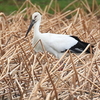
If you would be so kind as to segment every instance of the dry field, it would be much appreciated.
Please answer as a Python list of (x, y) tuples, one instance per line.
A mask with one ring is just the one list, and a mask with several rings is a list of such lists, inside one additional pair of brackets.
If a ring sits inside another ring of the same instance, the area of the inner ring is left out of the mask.
[[(62, 10), (60, 12), (59, 6), (55, 3), (55, 9), (51, 8), (51, 4), (55, 2), (52, 0), (50, 4), (43, 10), (38, 6), (33, 4), (28, 0), (27, 0), (18, 11), (11, 14), (7, 16), (1, 12), (0, 15), (0, 100), (100, 100), (100, 10), (100, 6), (93, 0), (91, 9), (86, 0), (81, 0), (81, 6), (72, 10), (67, 10), (68, 7), (74, 4), (77, 0), (68, 5)], [(44, 49), (44, 53), (35, 53), (34, 48), (31, 44), (31, 40), (33, 36), (33, 31), (30, 32), (27, 38), (24, 38), (29, 25), (31, 16), (36, 10), (42, 14), (41, 32), (49, 32), (57, 34), (67, 34), (77, 36), (82, 40), (90, 43), (94, 46), (93, 51), (94, 49), (94, 54), (85, 54), (84, 52), (80, 54), (73, 54), (68, 51), (61, 57), (63, 58), (57, 59), (54, 55), (47, 53)], [(54, 13), (53, 15), (47, 12), (51, 9)], [(66, 58), (66, 53), (69, 54)]]

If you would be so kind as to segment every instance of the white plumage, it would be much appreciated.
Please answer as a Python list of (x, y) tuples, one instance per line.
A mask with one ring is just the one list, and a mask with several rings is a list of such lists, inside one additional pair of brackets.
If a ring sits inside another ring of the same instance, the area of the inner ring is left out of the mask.
[[(68, 35), (58, 34), (48, 33), (44, 33), (42, 34), (39, 30), (39, 28), (41, 20), (41, 14), (39, 12), (35, 12), (32, 16), (32, 21), (28, 29), (25, 37), (27, 36), (33, 25), (34, 25), (34, 36), (32, 40), (33, 47), (34, 45), (37, 41), (41, 40), (44, 47), (46, 51), (47, 51), (53, 54), (58, 58), (60, 58), (66, 50), (70, 50), (72, 52), (77, 53), (81, 53), (86, 47), (89, 43), (84, 42), (80, 41), (78, 37)], [(37, 52), (41, 52), (43, 51), (42, 47), (40, 43), (38, 43), (35, 48), (36, 53)], [(90, 53), (90, 50), (89, 49), (85, 52)]]

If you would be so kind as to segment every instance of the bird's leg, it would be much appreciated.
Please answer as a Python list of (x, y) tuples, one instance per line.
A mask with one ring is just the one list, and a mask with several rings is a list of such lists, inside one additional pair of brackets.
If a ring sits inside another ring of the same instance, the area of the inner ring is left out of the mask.
[(59, 67), (58, 71), (62, 71), (64, 68), (66, 64), (66, 60), (64, 59), (60, 61), (58, 67)]

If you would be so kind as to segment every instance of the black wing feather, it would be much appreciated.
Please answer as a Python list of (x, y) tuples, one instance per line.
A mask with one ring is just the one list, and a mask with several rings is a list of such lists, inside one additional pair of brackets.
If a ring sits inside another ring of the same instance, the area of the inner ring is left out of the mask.
[[(78, 41), (78, 43), (69, 49), (71, 52), (76, 53), (82, 53), (84, 50), (89, 44), (89, 43), (84, 42), (79, 39), (79, 38), (75, 36), (70, 36), (72, 37)], [(90, 46), (86, 51), (86, 53), (90, 53)], [(68, 50), (66, 49), (60, 52), (63, 53)]]

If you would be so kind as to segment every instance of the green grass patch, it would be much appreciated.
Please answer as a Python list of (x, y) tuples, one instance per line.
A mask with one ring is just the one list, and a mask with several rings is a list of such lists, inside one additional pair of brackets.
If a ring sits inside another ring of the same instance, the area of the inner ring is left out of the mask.
[[(26, 0), (0, 0), (0, 12), (4, 12), (5, 14), (9, 14), (13, 12), (13, 11), (17, 11), (18, 9), (19, 8), (20, 8), (25, 1)], [(60, 9), (61, 10), (67, 6), (69, 4), (75, 0), (54, 0), (52, 6), (53, 9), (55, 9), (55, 5), (57, 1), (58, 2)], [(35, 4), (39, 5), (43, 10), (47, 4), (48, 6), (51, 0), (31, 0), (32, 3)], [(79, 1), (75, 3), (75, 4), (70, 6), (67, 10), (72, 10), (76, 8), (74, 7), (80, 7), (81, 5), (80, 1), (86, 1), (84, 0), (79, 0)], [(92, 8), (92, 1), (94, 0), (88, 0), (89, 4), (89, 6), (90, 4)], [(98, 4), (100, 4), (100, 0), (96, 0)], [(50, 12), (52, 12), (51, 10)]]

